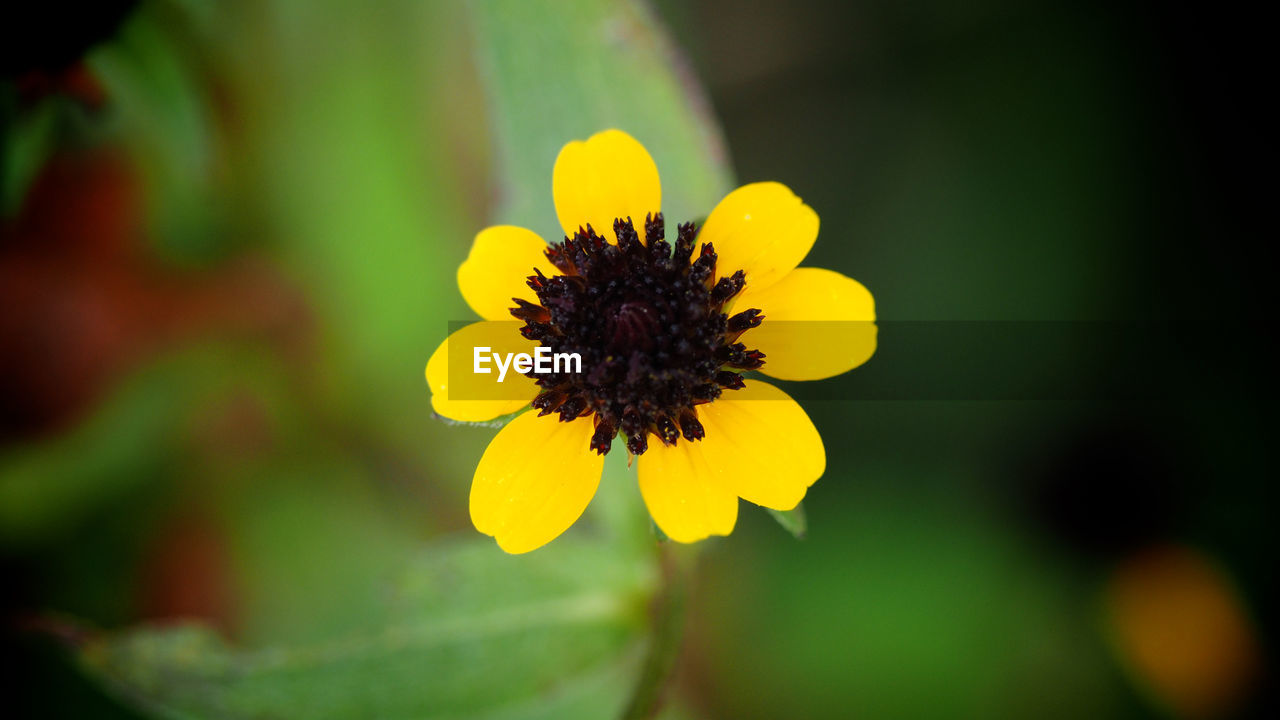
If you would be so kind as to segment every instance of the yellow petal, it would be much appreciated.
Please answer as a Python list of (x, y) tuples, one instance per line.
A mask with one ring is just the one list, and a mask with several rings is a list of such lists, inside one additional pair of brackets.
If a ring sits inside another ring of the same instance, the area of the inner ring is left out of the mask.
[(470, 512), (473, 523), (480, 532), (493, 536), (504, 551), (515, 554), (531, 551), (559, 536), (581, 516), (598, 487), (604, 458), (588, 448), (595, 425), (586, 417), (568, 423), (560, 422), (556, 414), (540, 417), (532, 410), (517, 417), (494, 437), (482, 457), (474, 475), (470, 496)]
[(744, 389), (726, 392), (716, 401), (698, 407), (698, 415), (707, 435), (699, 442), (705, 461), (723, 481), (726, 487), (748, 501), (777, 510), (792, 510), (804, 497), (808, 489), (825, 471), (825, 450), (820, 435), (802, 408), (780, 389), (765, 382), (747, 380)]
[(638, 460), (638, 478), (640, 490), (653, 519), (667, 536), (678, 542), (691, 543), (713, 535), (728, 535), (736, 524), (738, 496), (726, 487), (716, 468), (704, 459), (702, 442), (679, 442), (674, 448), (655, 443)]
[[(453, 333), (433, 353), (425, 369), (426, 380), (432, 394), (431, 401), (433, 409), (442, 416), (459, 421), (478, 422), (490, 420), (516, 411), (528, 404), (539, 392), (533, 380), (511, 369), (498, 381), (498, 372), (474, 374), (474, 348), (490, 348), (490, 352), (507, 353), (532, 353), (537, 344), (522, 337), (518, 330), (522, 323), (514, 321), (481, 321), (467, 326)], [(486, 369), (494, 370), (492, 361), (486, 363)], [(455, 372), (449, 371), (456, 364)]]
[(858, 282), (839, 273), (821, 268), (798, 268), (764, 290), (756, 290), (750, 283), (734, 302), (734, 312), (756, 307), (763, 311), (764, 321), (759, 327), (748, 331), (739, 340), (749, 347), (762, 351), (766, 357), (761, 373), (787, 380), (816, 380), (838, 375), (864, 363), (874, 354), (877, 344), (874, 303), (871, 293)]
[(799, 265), (811, 248), (818, 236), (819, 222), (818, 215), (786, 186), (775, 182), (762, 182), (741, 186), (722, 199), (707, 219), (698, 237), (700, 243), (713, 243), (717, 256), (717, 275), (726, 276), (738, 270), (746, 271), (747, 286), (762, 290), (777, 281)]
[(612, 129), (595, 134), (585, 141), (572, 141), (562, 148), (553, 167), (553, 197), (557, 215), (567, 236), (572, 236), (579, 227), (589, 224), (602, 236), (613, 239), (613, 219), (631, 217), (642, 239), (645, 214), (659, 212), (661, 202), (661, 188), (657, 167), (646, 149), (635, 139), (623, 131)]
[(478, 233), (467, 258), (458, 269), (457, 278), (459, 289), (470, 307), (486, 320), (511, 320), (509, 309), (515, 306), (511, 298), (517, 297), (536, 303), (536, 296), (526, 283), (526, 278), (534, 273), (535, 266), (549, 276), (558, 273), (543, 253), (548, 246), (535, 232), (515, 226), (493, 226)]

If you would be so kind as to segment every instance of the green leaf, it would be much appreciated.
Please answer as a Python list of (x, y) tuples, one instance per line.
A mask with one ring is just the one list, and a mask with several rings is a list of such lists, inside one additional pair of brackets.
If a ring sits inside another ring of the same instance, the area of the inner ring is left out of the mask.
[(619, 561), (610, 548), (565, 538), (531, 555), (509, 556), (498, 552), (490, 541), (445, 542), (434, 547), (390, 587), (369, 589), (385, 598), (369, 619), (369, 632), (306, 645), (236, 650), (211, 631), (200, 627), (150, 628), (94, 636), (80, 646), (79, 658), (87, 671), (139, 706), (171, 719), (301, 717), (317, 720), (344, 718), (605, 718), (618, 716), (642, 653), (645, 606), (656, 579), (650, 567)]
[(258, 397), (271, 397), (281, 382), (280, 367), (235, 344), (212, 343), (198, 345), (158, 357), (119, 381), (81, 423), (67, 432), (0, 451), (0, 547), (34, 545), (73, 529), (87, 515), (136, 488), (162, 477), (173, 457), (192, 411), (215, 398), (251, 389)]
[(501, 181), (502, 202), (492, 221), (524, 225), (551, 238), (560, 233), (551, 198), (551, 171), (555, 157), (565, 143), (613, 127), (627, 131), (645, 145), (656, 161), (663, 185), (663, 210), (670, 222), (705, 217), (730, 187), (731, 179), (720, 133), (708, 114), (708, 101), (679, 69), (680, 64), (671, 43), (647, 9), (637, 2), (601, 0), (496, 0), (470, 4), (476, 21), (481, 70), (497, 139), (498, 175)]
[(28, 188), (55, 144), (57, 117), (61, 103), (57, 100), (44, 100), (27, 112), (20, 111), (17, 91), (6, 82), (0, 86), (0, 217), (12, 217), (19, 210)]
[(110, 99), (106, 125), (128, 149), (145, 183), (151, 240), (168, 259), (195, 264), (207, 262), (224, 254), (234, 234), (217, 231), (222, 203), (215, 182), (217, 170), (213, 101), (201, 80), (195, 44), (190, 36), (190, 14), (175, 6), (154, 3), (130, 15), (115, 37), (94, 49), (86, 60)]
[(807, 531), (807, 519), (804, 508), (803, 503), (800, 503), (793, 509), (789, 511), (782, 511), (771, 509), (767, 510), (781, 526), (797, 538), (803, 538)]

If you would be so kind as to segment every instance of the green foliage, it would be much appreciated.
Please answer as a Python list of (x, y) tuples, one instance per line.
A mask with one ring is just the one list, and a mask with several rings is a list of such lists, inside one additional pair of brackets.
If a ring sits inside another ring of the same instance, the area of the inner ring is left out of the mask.
[(325, 406), (404, 453), (421, 452), (421, 429), (430, 414), (422, 374), (426, 361), (462, 305), (455, 286), (452, 248), (468, 241), (468, 226), (459, 215), (462, 190), (450, 164), (436, 99), (431, 94), (434, 69), (427, 51), (442, 42), (450, 16), (440, 4), (392, 3), (375, 13), (360, 5), (271, 2), (257, 6), (229, 4), (212, 22), (221, 37), (248, 38), (222, 59), (229, 82), (237, 89), (235, 100), (244, 141), (226, 160), (240, 174), (242, 201), (272, 250), (306, 295), (318, 338), (316, 378)]
[(29, 111), (20, 112), (17, 90), (8, 83), (0, 83), (0, 217), (7, 218), (15, 214), (37, 172), (49, 154), (54, 143), (59, 106), (66, 104), (52, 100), (39, 103)]
[[(1106, 681), (1093, 663), (1102, 649), (1091, 631), (1093, 600), (1051, 562), (1052, 556), (988, 510), (930, 477), (955, 482), (954, 470), (930, 467), (928, 459), (896, 463), (892, 475), (881, 467), (867, 467), (861, 483), (892, 481), (874, 490), (864, 489), (855, 499), (811, 505), (817, 523), (804, 543), (779, 542), (773, 527), (748, 520), (735, 532), (736, 548), (716, 547), (706, 554), (700, 588), (688, 622), (703, 634), (716, 717), (759, 718), (790, 717), (799, 697), (808, 717), (845, 717), (851, 707), (867, 717), (953, 718), (958, 717), (1112, 718), (1106, 699)], [(851, 482), (852, 474), (831, 472), (820, 483)]]
[(551, 198), (551, 169), (558, 150), (567, 140), (580, 139), (612, 126), (629, 132), (646, 146), (655, 159), (663, 182), (663, 211), (671, 222), (703, 218), (730, 188), (730, 174), (719, 131), (709, 117), (707, 102), (682, 69), (669, 41), (645, 7), (638, 2), (590, 0), (551, 1), (500, 0), (472, 3), (481, 67), (498, 148), (498, 172), (503, 202), (493, 218), (496, 222), (523, 224), (549, 237), (560, 233)]
[(188, 428), (192, 408), (201, 408), (212, 399), (248, 389), (261, 399), (278, 392), (279, 368), (262, 357), (233, 346), (207, 344), (162, 358), (120, 381), (78, 426), (69, 432), (0, 452), (0, 546), (33, 545), (68, 530), (97, 508), (157, 479), (174, 463), (180, 438)]
[(204, 627), (148, 628), (94, 637), (80, 648), (84, 667), (124, 696), (165, 718), (225, 718), (297, 717), (318, 720), (345, 718), (603, 718), (616, 716), (629, 688), (641, 646), (645, 603), (655, 581), (645, 565), (617, 556), (609, 546), (563, 540), (535, 554), (515, 557), (499, 553), (489, 541), (445, 542), (432, 547), (389, 588), (369, 588), (371, 596), (383, 599), (371, 605), (368, 631), (322, 642), (236, 651)]
[(807, 517), (802, 503), (789, 511), (783, 511), (768, 509), (769, 514), (786, 530), (797, 538), (803, 538), (807, 531)]
[(218, 257), (235, 244), (222, 226), (224, 204), (216, 192), (216, 133), (212, 131), (216, 120), (208, 88), (202, 83), (192, 36), (191, 13), (178, 12), (176, 7), (155, 3), (132, 15), (122, 26), (117, 37), (91, 53), (88, 64), (110, 99), (103, 125), (129, 142), (132, 158), (145, 182), (151, 238), (168, 259), (195, 264)]

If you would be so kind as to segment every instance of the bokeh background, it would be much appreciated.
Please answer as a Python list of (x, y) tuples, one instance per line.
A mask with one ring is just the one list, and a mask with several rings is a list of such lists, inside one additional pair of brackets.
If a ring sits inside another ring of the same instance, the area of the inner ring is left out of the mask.
[[(629, 33), (628, 12), (650, 19), (664, 43), (656, 52), (693, 98), (670, 113), (703, 113), (706, 161), (647, 137), (662, 169), (689, 164), (700, 191), (724, 181), (783, 180), (821, 214), (822, 234), (808, 262), (860, 279), (877, 298), (881, 348), (867, 366), (818, 388), (795, 388), (827, 442), (828, 472), (805, 500), (809, 531), (799, 541), (745, 502), (734, 535), (701, 544), (685, 606), (684, 641), (661, 710), (669, 718), (1210, 718), (1264, 716), (1277, 710), (1268, 669), (1275, 642), (1271, 424), (1256, 381), (1270, 366), (1259, 327), (1264, 271), (1237, 252), (1248, 195), (1222, 157), (1250, 147), (1252, 126), (1229, 91), (1235, 23), (1138, 4), (1042, 2), (767, 2), (763, 0), (633, 3), (322, 3), (154, 0), (81, 10), (24, 10), (6, 25), (0, 103), (0, 526), (7, 698), (19, 717), (145, 717), (159, 705), (94, 671), (97, 633), (197, 620), (236, 648), (294, 648), (372, 633), (388, 596), (400, 598), (402, 569), (438, 556), (441, 539), (467, 538), (466, 495), (472, 469), (493, 429), (451, 426), (433, 417), (420, 371), (451, 321), (470, 318), (453, 280), (475, 231), (516, 207), (549, 219), (553, 147), (584, 133), (502, 100), (560, 101), (583, 76), (609, 87), (609, 63), (584, 49), (533, 60), (507, 90), (495, 51), (506, 21), (531, 36), (582, 22), (584, 34)], [(434, 664), (358, 668), (390, 693), (440, 678), (450, 717), (596, 717), (586, 710), (538, 711), (551, 687), (530, 681), (520, 702), (495, 709), (449, 694), (473, 682), (476, 697), (521, 680), (487, 672), (486, 658), (460, 646), (435, 659), (474, 667), (456, 678)], [(529, 125), (552, 143), (539, 185), (511, 193), (511, 145)], [(658, 561), (644, 552), (593, 558), (586, 582)], [(192, 717), (267, 717), (217, 694), (215, 682)], [(589, 540), (612, 512), (638, 512), (632, 496), (571, 531)], [(664, 202), (699, 212), (677, 184), (664, 183)], [(474, 603), (500, 593), (476, 580)], [(263, 692), (318, 691), (299, 682)], [(356, 704), (347, 717), (379, 716)]]

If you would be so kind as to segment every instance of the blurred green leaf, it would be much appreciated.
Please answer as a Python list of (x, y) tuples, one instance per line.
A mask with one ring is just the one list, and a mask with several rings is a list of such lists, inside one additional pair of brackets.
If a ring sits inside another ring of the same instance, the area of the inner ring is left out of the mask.
[(48, 537), (71, 524), (106, 498), (114, 497), (154, 474), (164, 461), (165, 450), (170, 447), (174, 429), (172, 378), (163, 373), (139, 377), (123, 385), (75, 431), (45, 442), (15, 447), (0, 455), (0, 542), (6, 545), (23, 544)]
[(394, 2), (373, 13), (361, 5), (272, 2), (223, 5), (217, 25), (225, 36), (241, 38), (225, 59), (243, 133), (229, 160), (238, 184), (239, 201), (261, 221), (256, 229), (272, 239), (285, 266), (305, 292), (320, 336), (315, 375), (326, 409), (352, 425), (363, 425), (383, 444), (422, 458), (422, 431), (431, 412), (421, 374), (428, 358), (445, 334), (452, 307), (461, 307), (449, 249), (469, 236), (461, 219), (463, 186), (451, 169), (439, 109), (448, 104), (433, 95), (433, 55), (450, 27), (448, 4)]
[[(698, 628), (706, 654), (708, 714), (738, 720), (795, 717), (797, 698), (803, 698), (803, 717), (847, 717), (852, 709), (866, 717), (952, 718), (957, 717), (1044, 718), (1116, 717), (1108, 703), (1108, 680), (1095, 661), (1105, 651), (1092, 627), (1097, 609), (1091, 596), (1040, 547), (967, 492), (954, 489), (965, 481), (950, 467), (927, 468), (932, 456), (914, 466), (902, 460), (858, 474), (861, 492), (854, 498), (811, 505), (816, 531), (803, 543), (777, 543), (772, 528), (747, 518), (735, 532), (736, 547), (717, 546), (709, 553), (689, 623)], [(854, 476), (843, 472), (823, 479), (831, 488)], [(872, 475), (893, 481), (876, 490), (868, 489)], [(940, 485), (931, 481), (933, 474), (948, 481)]]
[(783, 511), (767, 508), (771, 516), (785, 529), (797, 538), (803, 538), (807, 531), (807, 517), (802, 503), (789, 511)]
[(605, 718), (617, 716), (628, 691), (641, 648), (645, 603), (656, 578), (642, 566), (620, 561), (608, 546), (563, 540), (531, 555), (510, 556), (497, 552), (489, 540), (439, 543), (388, 588), (381, 588), (383, 600), (369, 622), (376, 632), (305, 645), (236, 650), (210, 631), (199, 627), (147, 628), (95, 637), (81, 646), (80, 659), (86, 669), (141, 706), (171, 719), (297, 717), (318, 720), (345, 718)]
[(497, 142), (502, 201), (492, 221), (521, 224), (552, 238), (560, 233), (551, 198), (551, 170), (556, 155), (565, 143), (614, 126), (630, 133), (647, 147), (657, 164), (663, 183), (663, 211), (670, 220), (685, 221), (705, 217), (730, 187), (731, 176), (719, 131), (710, 117), (706, 99), (685, 72), (669, 40), (645, 6), (628, 0), (583, 0), (555, 1), (498, 0), (471, 4), (476, 21), (481, 70), (491, 108)]
[(232, 345), (202, 344), (160, 358), (125, 377), (73, 430), (41, 441), (15, 446), (0, 453), (0, 545), (18, 545), (38, 542), (74, 526), (82, 517), (136, 487), (161, 477), (181, 450), (177, 443), (189, 429), (190, 414), (209, 400), (248, 388), (263, 397), (272, 395), (279, 384), (279, 366), (255, 353)]
[(54, 143), (59, 99), (44, 100), (27, 112), (20, 111), (16, 90), (6, 83), (0, 85), (0, 217), (9, 217), (17, 213), (29, 186), (52, 149)]
[(108, 125), (124, 139), (145, 181), (151, 229), (150, 239), (171, 259), (192, 263), (206, 262), (225, 253), (239, 239), (235, 234), (222, 231), (221, 203), (217, 193), (217, 151), (213, 103), (197, 57), (202, 47), (192, 36), (191, 14), (168, 3), (148, 3), (128, 18), (115, 38), (92, 51), (87, 61), (110, 99)]
[(380, 598), (373, 591), (422, 552), (422, 533), (431, 527), (420, 506), (385, 485), (373, 469), (352, 454), (321, 449), (299, 442), (257, 461), (237, 462), (213, 470), (210, 481), (226, 489), (211, 503), (227, 535), (227, 547), (237, 586), (237, 641), (247, 647), (306, 644), (358, 632), (377, 632), (385, 617), (377, 611)]

